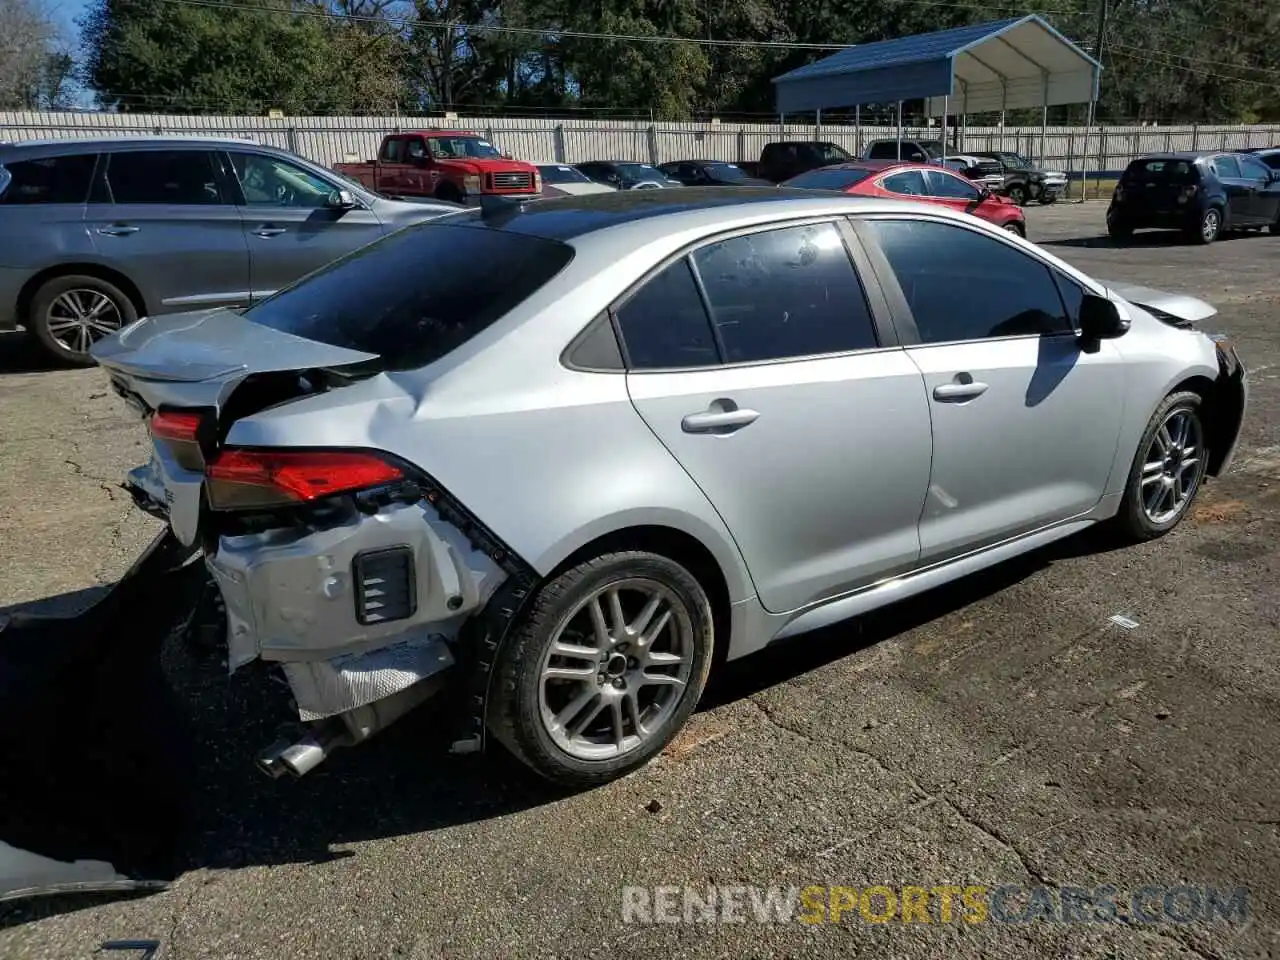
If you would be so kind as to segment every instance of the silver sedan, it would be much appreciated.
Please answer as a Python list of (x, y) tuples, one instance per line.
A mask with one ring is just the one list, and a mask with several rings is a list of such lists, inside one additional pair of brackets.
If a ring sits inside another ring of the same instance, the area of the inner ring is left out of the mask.
[(1098, 282), (1021, 238), (940, 207), (799, 192), (693, 188), (560, 199), (467, 213), (406, 229), (359, 251), (242, 314), (215, 311), (143, 320), (93, 348), (120, 393), (150, 424), (155, 455), (128, 478), (140, 505), (166, 517), (181, 542), (201, 547), (227, 607), (231, 667), (261, 659), (280, 665), (293, 689), (302, 728), (258, 757), (267, 772), (305, 774), (337, 746), (361, 741), (442, 687), (461, 694), (457, 750), (478, 749), (490, 733), (538, 773), (564, 784), (596, 784), (635, 769), (659, 752), (693, 712), (713, 664), (902, 599), (1101, 523), (1133, 541), (1160, 537), (1180, 522), (1203, 482), (1228, 468), (1246, 406), (1245, 374), (1229, 341), (1194, 328), (1215, 311), (1199, 300)]

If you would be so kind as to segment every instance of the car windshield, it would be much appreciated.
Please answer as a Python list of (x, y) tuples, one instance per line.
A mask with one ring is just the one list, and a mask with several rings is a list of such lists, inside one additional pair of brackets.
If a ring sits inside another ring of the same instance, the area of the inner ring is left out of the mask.
[(868, 168), (856, 167), (836, 169), (825, 168), (806, 172), (784, 182), (782, 186), (812, 189), (843, 190), (860, 182), (873, 174), (875, 170)]
[(813, 152), (820, 161), (826, 163), (842, 162), (854, 159), (849, 153), (839, 146), (833, 143), (820, 142), (813, 144)]
[(449, 136), (445, 137), (429, 137), (427, 141), (430, 152), (435, 157), (443, 159), (458, 158), (499, 158), (503, 155), (498, 149), (485, 139), (478, 137)]
[(669, 179), (666, 175), (656, 168), (648, 164), (637, 163), (618, 164), (616, 168), (619, 174), (624, 181), (633, 183), (647, 181), (661, 182)]
[(1026, 158), (1015, 153), (1006, 153), (999, 156), (1004, 165), (1013, 169), (1028, 170), (1033, 169), (1033, 164)]
[(744, 171), (735, 164), (724, 162), (705, 164), (704, 169), (710, 177), (724, 181), (741, 181), (749, 179)]
[(588, 183), (593, 182), (587, 176), (571, 166), (555, 164), (556, 165), (542, 165), (538, 167), (544, 183), (552, 184), (561, 183)]
[[(428, 222), (404, 228), (341, 258), (244, 312), (246, 320), (315, 341), (381, 356), (384, 369), (412, 369), (434, 362), (471, 339), (545, 284), (573, 259), (573, 249), (567, 244), (474, 225), (450, 225)], [(492, 283), (494, 264), (501, 264), (503, 283)]]

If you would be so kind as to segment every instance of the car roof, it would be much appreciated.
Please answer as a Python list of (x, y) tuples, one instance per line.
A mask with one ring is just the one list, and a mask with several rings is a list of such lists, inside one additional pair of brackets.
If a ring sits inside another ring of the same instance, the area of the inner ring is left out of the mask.
[(936, 165), (920, 164), (912, 161), (869, 159), (867, 160), (856, 160), (823, 166), (807, 172), (811, 173), (831, 170), (852, 169), (865, 169), (879, 172), (900, 167), (925, 170), (940, 168)]
[(102, 151), (123, 147), (168, 146), (196, 144), (234, 146), (266, 146), (248, 138), (205, 136), (163, 135), (151, 135), (139, 136), (127, 135), (123, 136), (77, 137), (37, 139), (17, 141), (0, 141), (0, 150), (11, 151), (32, 151), (47, 152), (53, 150), (81, 151), (87, 148)]
[(423, 129), (404, 130), (396, 134), (389, 134), (388, 136), (420, 135), (425, 136), (453, 136), (476, 137), (480, 135), (474, 131), (455, 129), (447, 129), (425, 128)]
[(613, 193), (545, 199), (469, 211), (450, 217), (451, 222), (486, 227), (562, 242), (574, 242), (609, 229), (626, 228), (642, 244), (654, 238), (689, 229), (726, 227), (760, 218), (763, 213), (783, 218), (856, 213), (861, 209), (884, 208), (885, 202), (933, 214), (939, 209), (936, 205), (834, 195), (817, 195), (815, 191), (782, 187), (688, 187), (678, 190), (619, 191)]

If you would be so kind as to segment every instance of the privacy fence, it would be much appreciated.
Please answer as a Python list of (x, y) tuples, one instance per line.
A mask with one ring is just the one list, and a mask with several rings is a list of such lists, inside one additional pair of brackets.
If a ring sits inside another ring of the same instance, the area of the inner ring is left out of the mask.
[[(678, 123), (515, 118), (315, 117), (192, 116), (157, 114), (77, 112), (0, 112), (0, 142), (55, 138), (138, 135), (213, 135), (239, 137), (292, 150), (324, 165), (372, 157), (385, 133), (435, 126), (479, 131), (511, 155), (533, 161), (580, 162), (592, 159), (630, 159), (657, 163), (681, 159), (756, 160), (764, 144), (777, 139), (817, 139), (835, 142), (856, 155), (872, 139), (897, 137), (896, 126), (847, 125)], [(1280, 125), (1191, 125), (1187, 126), (1021, 127), (971, 127), (952, 132), (952, 140), (967, 150), (1012, 150), (1068, 173), (1113, 174), (1139, 154), (1168, 150), (1225, 149), (1280, 145)], [(938, 140), (938, 127), (903, 127), (903, 138)]]

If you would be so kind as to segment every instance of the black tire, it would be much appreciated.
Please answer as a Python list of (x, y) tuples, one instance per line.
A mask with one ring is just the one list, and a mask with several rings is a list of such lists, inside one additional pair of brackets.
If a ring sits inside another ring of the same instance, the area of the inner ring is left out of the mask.
[(1205, 245), (1212, 243), (1218, 239), (1226, 229), (1223, 210), (1215, 206), (1210, 206), (1203, 211), (1195, 226), (1188, 231), (1188, 237), (1194, 244)]
[[(1125, 539), (1135, 542), (1147, 541), (1162, 536), (1172, 530), (1184, 518), (1194, 502), (1204, 478), (1209, 450), (1204, 441), (1206, 433), (1200, 414), (1204, 399), (1193, 391), (1180, 391), (1166, 397), (1153, 414), (1139, 442), (1129, 473), (1121, 505), (1113, 523)], [(1190, 414), (1198, 425), (1199, 453), (1188, 494), (1173, 516), (1160, 522), (1155, 521), (1144, 509), (1142, 491), (1144, 467), (1156, 435), (1168, 420), (1178, 412)]]
[[(648, 552), (632, 551), (605, 554), (574, 566), (543, 585), (499, 655), (488, 724), (495, 737), (523, 763), (543, 777), (563, 787), (578, 789), (599, 785), (628, 774), (649, 761), (667, 745), (691, 715), (704, 688), (711, 667), (715, 637), (711, 605), (703, 587), (684, 567), (664, 556)], [(541, 696), (541, 664), (549, 646), (588, 600), (608, 585), (630, 579), (654, 582), (679, 601), (687, 615), (688, 637), (691, 642), (689, 675), (677, 700), (663, 716), (663, 726), (623, 754), (603, 759), (585, 759), (573, 755), (554, 739), (543, 721)]]
[(1280, 211), (1278, 211), (1276, 218), (1269, 226), (1270, 233), (1274, 235), (1280, 235)]
[(1056, 193), (1043, 193), (1043, 191), (1037, 201), (1042, 205), (1050, 205), (1056, 202), (1058, 198)]
[[(48, 280), (37, 290), (31, 302), (28, 314), (24, 319), (27, 329), (49, 356), (66, 365), (86, 367), (94, 364), (86, 349), (72, 348), (83, 341), (74, 336), (51, 329), (50, 323), (57, 323), (59, 317), (51, 317), (50, 313), (64, 296), (81, 292), (86, 299), (96, 293), (110, 300), (110, 307), (104, 314), (103, 329), (93, 331), (93, 342), (106, 336), (105, 327), (123, 328), (138, 319), (137, 308), (127, 295), (115, 285), (98, 277), (86, 275), (63, 275)], [(71, 345), (63, 342), (63, 338), (70, 339)]]
[(1017, 236), (1025, 238), (1026, 234), (1025, 228), (1022, 224), (1015, 221), (1012, 221), (1003, 225), (1002, 229)]
[(1023, 206), (1028, 202), (1029, 196), (1028, 190), (1026, 186), (1022, 184), (1014, 184), (1008, 188), (1007, 194), (1008, 198), (1018, 205)]
[(1111, 215), (1109, 214), (1107, 218), (1107, 227), (1108, 233), (1112, 240), (1118, 243), (1128, 242), (1132, 238), (1133, 232), (1133, 228), (1117, 215)]

